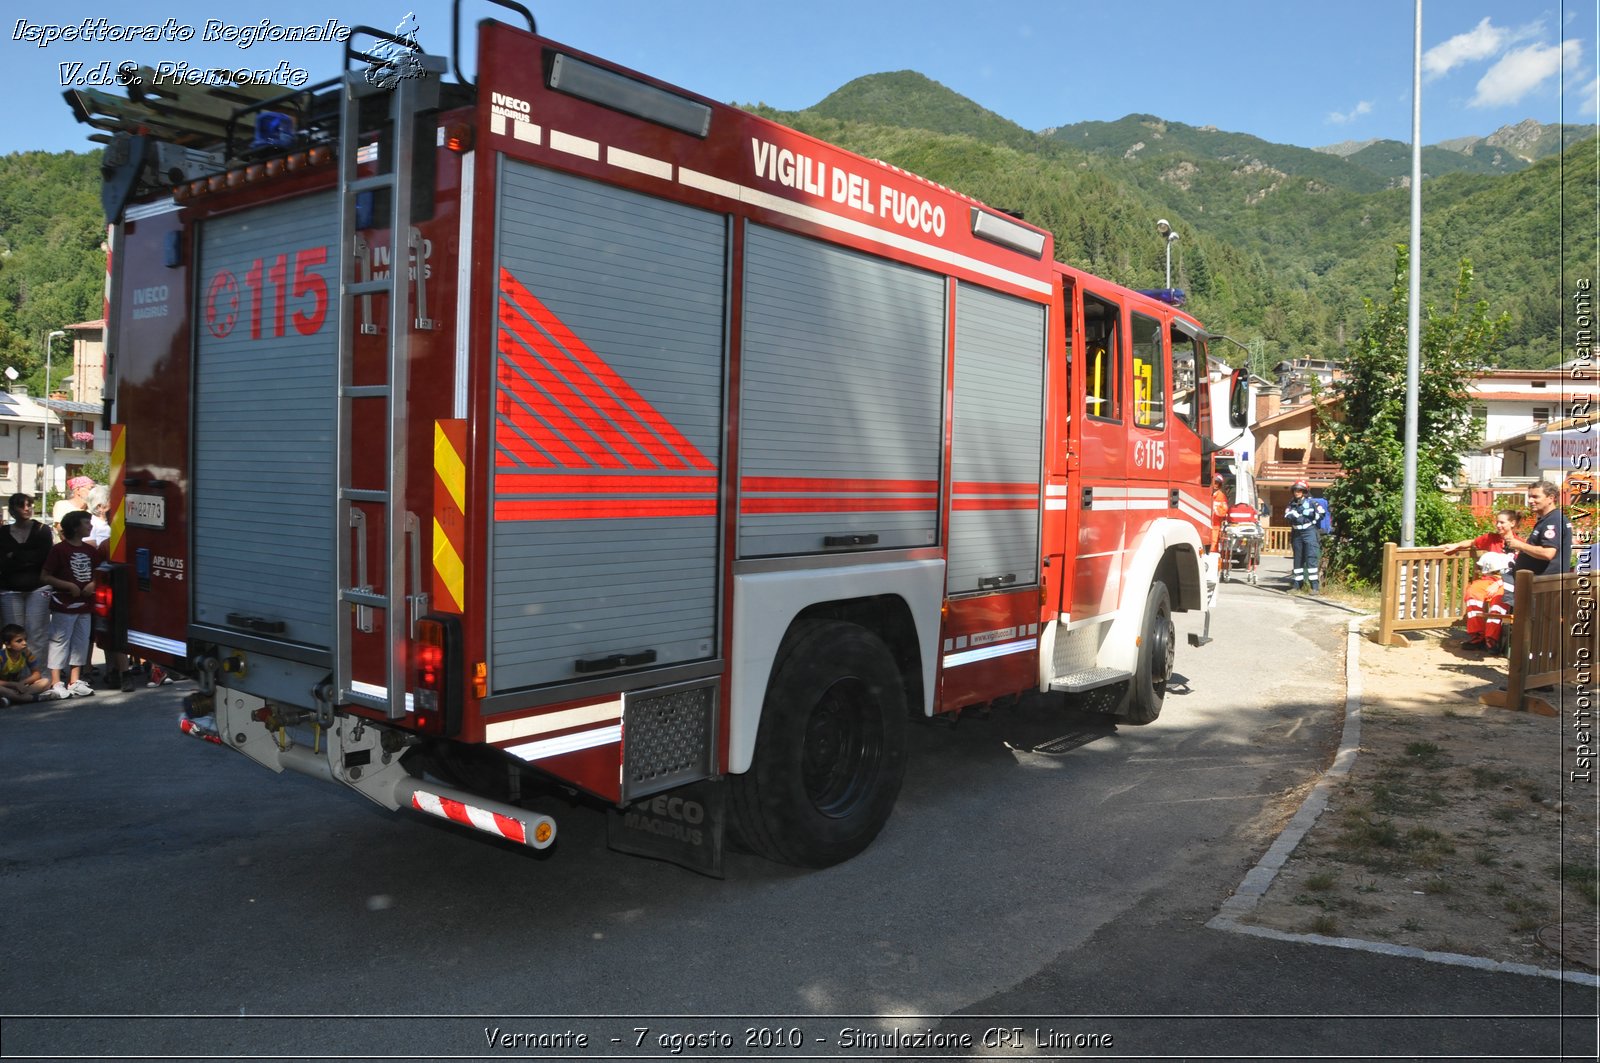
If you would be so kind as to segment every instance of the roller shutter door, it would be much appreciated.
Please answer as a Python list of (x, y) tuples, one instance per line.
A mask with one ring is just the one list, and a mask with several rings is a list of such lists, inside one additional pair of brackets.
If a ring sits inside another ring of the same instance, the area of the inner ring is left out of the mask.
[(722, 216), (504, 160), (498, 211), (496, 416), (492, 476), (490, 682), (496, 692), (603, 676), (619, 670), (711, 658), (716, 648), (718, 567), (717, 487), (723, 402), (726, 224)]
[(336, 320), (338, 218), (332, 192), (259, 208), (205, 222), (200, 234), (201, 310), (196, 330), (191, 582), (195, 623), (227, 628), (231, 614), (282, 624), (281, 632), (257, 634), (325, 649), (331, 644), (336, 587), (334, 577)]
[(962, 283), (957, 292), (952, 458), (952, 513), (947, 575), (948, 593), (955, 594), (1035, 584), (1038, 578), (1039, 506), (1045, 346), (1045, 312), (1043, 306)]
[(925, 546), (938, 542), (938, 484), (940, 473), (946, 282), (941, 277), (856, 252), (753, 225), (747, 230), (743, 313), (739, 548), (741, 556), (814, 553), (853, 549)]

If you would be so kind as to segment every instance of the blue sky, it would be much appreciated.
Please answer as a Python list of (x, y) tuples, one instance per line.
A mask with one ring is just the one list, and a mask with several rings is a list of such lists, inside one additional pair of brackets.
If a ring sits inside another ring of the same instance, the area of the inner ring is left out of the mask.
[[(803, 109), (856, 76), (912, 68), (1031, 130), (1140, 112), (1306, 146), (1379, 137), (1410, 141), (1414, 9), (1411, 0), (1340, 0), (1328, 3), (1275, 0), (1101, 0), (806, 0), (802, 3), (726, 0), (563, 0), (531, 4), (544, 34), (720, 100)], [(390, 28), (412, 12), (429, 51), (449, 51), (451, 6), (442, 0), (234, 0), (155, 0), (135, 6), (77, 0), (21, 0), (0, 17), (0, 51), (9, 90), (0, 130), (0, 151), (88, 149), (88, 127), (75, 124), (61, 99), (63, 63), (132, 62), (303, 68), (315, 82), (338, 71), (339, 45), (201, 43), (207, 21), (284, 26), (337, 21)], [(1521, 119), (1595, 123), (1598, 0), (1424, 0), (1423, 142), (1491, 133)], [(145, 44), (30, 41), (38, 27), (102, 17), (116, 23), (172, 23), (194, 29), (194, 41)], [(469, 22), (499, 8), (475, 0), (465, 6)]]

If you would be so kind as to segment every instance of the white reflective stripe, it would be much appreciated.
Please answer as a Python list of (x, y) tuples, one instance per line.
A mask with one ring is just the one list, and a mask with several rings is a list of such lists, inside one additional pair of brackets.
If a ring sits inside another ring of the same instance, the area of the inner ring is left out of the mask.
[(457, 287), (456, 340), (453, 407), (452, 415), (456, 420), (468, 417), (468, 373), (470, 341), (470, 309), (471, 271), (473, 260), (473, 235), (475, 152), (468, 151), (462, 158)]
[(610, 164), (639, 173), (660, 178), (664, 180), (672, 180), (672, 164), (663, 160), (638, 154), (615, 147), (607, 147), (607, 160)]
[(187, 647), (185, 643), (138, 631), (130, 630), (127, 635), (129, 645), (160, 651), (182, 658), (187, 655)]
[(597, 161), (600, 156), (600, 146), (598, 142), (561, 131), (552, 129), (549, 136), (549, 144), (552, 149)]
[(1047, 499), (1045, 503), (1045, 511), (1065, 511), (1068, 507), (1066, 499)]
[(1031, 638), (1017, 642), (985, 647), (944, 656), (943, 663), (945, 667), (954, 667), (985, 660), (1028, 651), (1037, 648), (1037, 638)]
[(622, 729), (620, 725), (547, 739), (507, 748), (505, 751), (529, 762), (593, 747), (621, 742)]
[(124, 212), (124, 221), (135, 221), (175, 211), (181, 208), (171, 196), (149, 204), (128, 207)]
[[(351, 686), (352, 692), (387, 701), (389, 697), (388, 688), (356, 681), (352, 681)], [(408, 691), (405, 695), (405, 711), (414, 711), (412, 694)]]
[(741, 187), (736, 184), (695, 171), (680, 165), (678, 180), (687, 186), (738, 201), (741, 197)]
[(1001, 268), (889, 230), (837, 215), (818, 208), (792, 202), (777, 196), (720, 179), (679, 166), (679, 181), (685, 185), (842, 232), (864, 237), (950, 265), (955, 265), (1043, 294), (1051, 292), (1050, 282)]
[(608, 702), (541, 715), (488, 723), (485, 730), (485, 741), (495, 743), (568, 729), (586, 724), (621, 721), (622, 701), (618, 699)]
[(1069, 494), (1070, 488), (1065, 485), (1046, 485), (1046, 497), (1065, 497)]

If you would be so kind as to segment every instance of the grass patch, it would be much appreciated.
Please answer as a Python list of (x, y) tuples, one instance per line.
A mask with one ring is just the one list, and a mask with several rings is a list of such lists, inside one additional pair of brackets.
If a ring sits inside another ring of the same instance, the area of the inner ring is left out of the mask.
[(1312, 932), (1325, 935), (1336, 935), (1339, 929), (1337, 919), (1330, 914), (1324, 913), (1313, 918), (1309, 925)]
[(1372, 849), (1398, 849), (1401, 843), (1401, 832), (1392, 820), (1379, 817), (1376, 809), (1356, 808), (1348, 810), (1344, 815), (1343, 826), (1337, 842), (1339, 847), (1357, 855), (1370, 855)]
[[(1381, 587), (1354, 579), (1346, 579), (1326, 573), (1321, 585), (1321, 596), (1329, 600), (1366, 612), (1375, 612), (1379, 609), (1382, 599)], [(1369, 621), (1374, 631), (1377, 629), (1377, 621)]]
[(1488, 788), (1502, 786), (1509, 782), (1513, 777), (1509, 773), (1482, 766), (1476, 766), (1471, 769), (1471, 774), (1474, 784), (1480, 788)]
[(1429, 769), (1438, 769), (1450, 764), (1450, 756), (1439, 746), (1433, 742), (1420, 741), (1407, 744), (1405, 748), (1406, 763)]
[(1329, 891), (1336, 885), (1337, 877), (1333, 872), (1320, 872), (1307, 877), (1305, 885), (1307, 889), (1314, 891)]
[(1558, 868), (1552, 868), (1552, 873), (1564, 884), (1575, 888), (1586, 897), (1591, 905), (1600, 906), (1600, 875), (1593, 864), (1581, 864), (1574, 862), (1565, 862)]

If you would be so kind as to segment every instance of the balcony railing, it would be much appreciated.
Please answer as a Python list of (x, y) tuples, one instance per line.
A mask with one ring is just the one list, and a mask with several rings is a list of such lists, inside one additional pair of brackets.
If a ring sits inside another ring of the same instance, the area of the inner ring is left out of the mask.
[(1256, 476), (1258, 484), (1272, 484), (1291, 483), (1303, 479), (1314, 485), (1320, 484), (1324, 485), (1345, 475), (1342, 467), (1332, 462), (1265, 462)]

